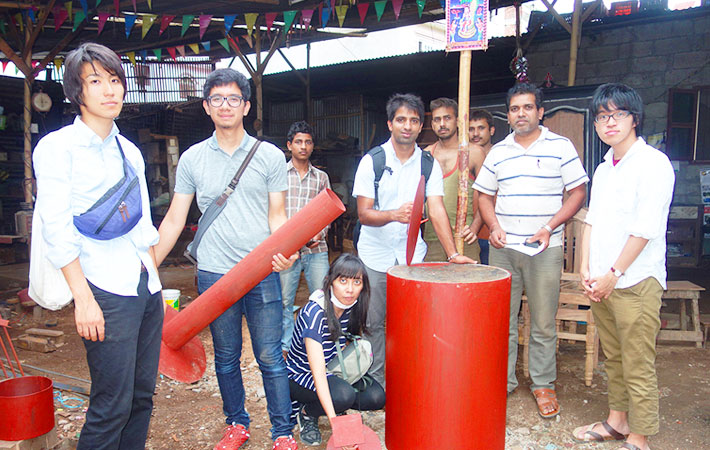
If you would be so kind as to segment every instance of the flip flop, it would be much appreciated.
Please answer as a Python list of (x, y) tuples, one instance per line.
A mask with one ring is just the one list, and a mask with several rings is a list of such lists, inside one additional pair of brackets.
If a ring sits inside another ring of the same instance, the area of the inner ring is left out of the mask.
[(642, 449), (635, 445), (627, 442), (623, 442), (625, 443), (619, 448), (624, 448), (630, 450), (642, 450)]
[[(575, 429), (572, 434), (573, 440), (579, 443), (615, 441), (622, 441), (626, 439), (626, 436), (622, 434), (608, 424), (606, 420), (602, 422), (598, 422)], [(592, 431), (600, 423), (609, 435), (603, 436), (596, 432)], [(577, 436), (582, 429), (585, 429), (583, 434), (584, 438), (582, 439), (577, 438)]]
[[(559, 406), (557, 400), (555, 391), (551, 389), (543, 388), (532, 390), (532, 392), (538, 405), (538, 412), (541, 417), (547, 419), (555, 417), (559, 414)], [(555, 408), (551, 412), (547, 413), (543, 413), (543, 407), (550, 404)]]

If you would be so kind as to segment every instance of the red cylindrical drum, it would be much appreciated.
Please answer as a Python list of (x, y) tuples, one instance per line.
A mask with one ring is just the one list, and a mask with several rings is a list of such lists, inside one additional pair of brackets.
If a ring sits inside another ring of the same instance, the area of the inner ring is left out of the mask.
[(37, 437), (47, 433), (54, 427), (53, 383), (51, 379), (40, 376), (26, 376), (17, 378), (9, 379), (0, 382), (0, 440), (9, 441), (25, 440)]
[(508, 331), (511, 276), (507, 271), (490, 266), (428, 263), (409, 266), (395, 266), (387, 272), (386, 387), (386, 445), (389, 450), (432, 449), (505, 449), (505, 435)]

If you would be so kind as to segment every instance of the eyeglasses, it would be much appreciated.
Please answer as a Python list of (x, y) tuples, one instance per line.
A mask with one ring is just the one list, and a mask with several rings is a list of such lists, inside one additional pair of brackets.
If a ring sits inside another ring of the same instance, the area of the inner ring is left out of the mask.
[(595, 116), (594, 121), (599, 124), (603, 124), (608, 123), (609, 119), (613, 117), (615, 121), (619, 121), (627, 117), (631, 114), (629, 111), (621, 110), (611, 114), (599, 114)]
[(229, 106), (235, 108), (240, 106), (245, 99), (241, 96), (237, 95), (231, 95), (226, 97), (219, 95), (215, 95), (208, 97), (209, 104), (213, 107), (221, 107), (224, 103), (225, 99)]

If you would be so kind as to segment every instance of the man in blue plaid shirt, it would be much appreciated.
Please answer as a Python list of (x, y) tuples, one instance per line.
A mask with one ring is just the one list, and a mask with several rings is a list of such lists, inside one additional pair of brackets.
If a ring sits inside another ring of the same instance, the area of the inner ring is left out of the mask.
[[(286, 200), (286, 212), (289, 219), (323, 190), (330, 187), (329, 177), (325, 172), (313, 166), (309, 160), (314, 149), (314, 131), (306, 121), (292, 123), (287, 136), (287, 147), (293, 157), (287, 164), (288, 188)], [(296, 260), (292, 267), (280, 273), (283, 306), (282, 341), (282, 348), (285, 357), (290, 347), (294, 326), (293, 306), (302, 271), (304, 272), (310, 293), (321, 288), (329, 269), (328, 250), (326, 239), (328, 226), (322, 230), (300, 250), (300, 258)]]

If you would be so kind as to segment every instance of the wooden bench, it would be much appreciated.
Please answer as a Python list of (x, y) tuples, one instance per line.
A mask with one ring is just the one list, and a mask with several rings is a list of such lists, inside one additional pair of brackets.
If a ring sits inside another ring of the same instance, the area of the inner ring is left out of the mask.
[[(662, 296), (662, 300), (676, 300), (680, 301), (679, 315), (680, 321), (680, 330), (670, 330), (662, 329), (659, 333), (658, 340), (665, 341), (674, 341), (695, 342), (696, 347), (700, 349), (703, 345), (704, 339), (700, 321), (699, 306), (700, 293), (706, 289), (688, 281), (667, 281), (667, 289)], [(691, 330), (687, 330), (687, 307), (686, 302), (690, 302), (691, 310)]]

